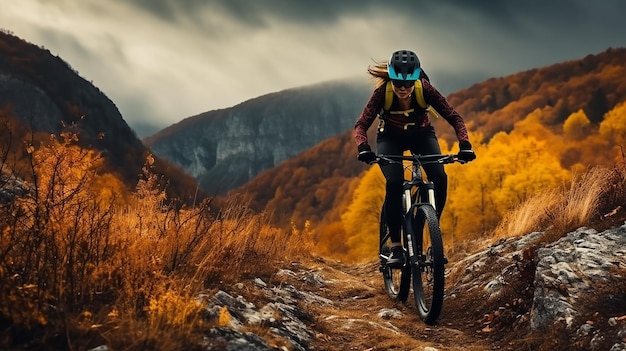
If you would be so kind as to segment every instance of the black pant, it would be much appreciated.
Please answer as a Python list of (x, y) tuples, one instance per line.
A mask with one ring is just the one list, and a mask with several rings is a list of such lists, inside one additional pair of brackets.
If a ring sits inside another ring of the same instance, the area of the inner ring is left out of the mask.
[[(379, 132), (377, 136), (377, 154), (401, 155), (405, 150), (409, 150), (416, 154), (426, 155), (431, 154), (440, 154), (441, 150), (433, 127), (417, 128), (412, 131), (397, 132), (387, 127), (383, 132)], [(392, 242), (400, 242), (400, 229), (403, 215), (402, 210), (402, 200), (404, 173), (403, 167), (398, 164), (389, 164), (380, 167), (386, 179), (386, 191), (384, 207), (385, 216), (390, 233)], [(435, 194), (435, 203), (439, 217), (444, 209), (447, 196), (447, 177), (442, 164), (429, 164), (423, 166), (428, 180), (434, 182)]]

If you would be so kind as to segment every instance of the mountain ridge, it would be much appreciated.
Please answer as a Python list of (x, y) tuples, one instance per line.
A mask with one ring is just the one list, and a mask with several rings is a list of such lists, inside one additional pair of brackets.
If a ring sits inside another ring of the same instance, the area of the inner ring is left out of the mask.
[[(24, 127), (37, 135), (35, 142), (45, 141), (50, 134), (58, 136), (63, 132), (77, 133), (79, 145), (86, 148), (92, 148), (101, 152), (107, 162), (106, 171), (116, 173), (130, 190), (134, 188), (149, 151), (125, 121), (114, 103), (99, 89), (78, 74), (69, 64), (59, 57), (51, 54), (49, 50), (37, 46), (8, 33), (0, 32), (0, 106), (3, 110), (2, 117), (8, 120), (17, 120)], [(170, 192), (182, 198), (189, 198), (195, 189), (195, 181), (172, 165), (165, 162), (157, 156), (154, 163), (155, 169), (166, 175), (170, 183)]]
[[(355, 121), (365, 104), (372, 88), (365, 80), (356, 82), (356, 88), (349, 88), (339, 81), (329, 86), (322, 84), (270, 93), (241, 103), (230, 108), (211, 111), (187, 118), (143, 140), (157, 154), (176, 164), (198, 180), (203, 188), (210, 193), (223, 194), (245, 184), (259, 174), (313, 147), (327, 138), (337, 136), (351, 129)], [(626, 48), (610, 48), (600, 53), (540, 68), (531, 69), (504, 77), (494, 78), (478, 83), (449, 95), (449, 100), (465, 119), (470, 130), (480, 130), (486, 138), (500, 131), (510, 131), (514, 123), (522, 118), (534, 109), (548, 105), (553, 107), (555, 112), (550, 123), (557, 124), (582, 107), (595, 123), (625, 94), (626, 89), (619, 81), (611, 82), (592, 77), (578, 86), (566, 87), (570, 77), (591, 72), (598, 76), (603, 68), (619, 60), (626, 60)], [(293, 108), (301, 88), (314, 93), (316, 88), (326, 92), (326, 96), (317, 92), (316, 103)], [(270, 139), (271, 128), (261, 129), (262, 124), (272, 124), (273, 119), (286, 123), (280, 138)], [(454, 132), (450, 128), (438, 127), (440, 138), (452, 144), (455, 140)], [(285, 114), (304, 120), (303, 125), (284, 120)], [(238, 135), (239, 142), (231, 142), (233, 131), (228, 128), (240, 128)], [(290, 138), (284, 132), (289, 130), (303, 131)], [(544, 79), (556, 81), (553, 87), (542, 84)], [(559, 95), (566, 90), (573, 97), (564, 99), (565, 94)], [(270, 141), (277, 150), (271, 150), (265, 143)], [(320, 120), (319, 125), (311, 124), (310, 120)], [(304, 131), (311, 131), (314, 137), (307, 136)], [(203, 129), (205, 135), (199, 135), (198, 129)], [(433, 122), (437, 125), (445, 122), (437, 120)]]
[(321, 83), (317, 85), (284, 90), (280, 92), (268, 94), (246, 101), (228, 109), (215, 110), (187, 118), (161, 131), (154, 136), (144, 139), (145, 143), (158, 155), (178, 165), (188, 173), (198, 179), (202, 188), (209, 193), (224, 193), (233, 188), (243, 184), (263, 170), (273, 167), (318, 143), (319, 141), (342, 132), (349, 128), (353, 122), (352, 117), (367, 93), (365, 87), (351, 80)]

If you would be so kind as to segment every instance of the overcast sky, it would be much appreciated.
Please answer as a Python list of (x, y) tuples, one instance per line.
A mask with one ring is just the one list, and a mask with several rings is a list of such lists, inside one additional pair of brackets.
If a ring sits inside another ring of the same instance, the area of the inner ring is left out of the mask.
[(435, 85), (446, 94), (480, 81), (598, 53), (610, 47), (626, 47), (626, 1), (618, 0), (430, 0), (176, 0), (0, 0), (0, 27), (59, 56), (114, 101), (126, 121), (142, 135), (142, 125), (168, 126), (184, 118), (214, 109), (229, 107), (258, 96), (284, 89), (337, 79), (355, 77), (367, 78), (365, 71), (372, 60), (386, 60), (392, 51), (405, 48), (415, 50)]

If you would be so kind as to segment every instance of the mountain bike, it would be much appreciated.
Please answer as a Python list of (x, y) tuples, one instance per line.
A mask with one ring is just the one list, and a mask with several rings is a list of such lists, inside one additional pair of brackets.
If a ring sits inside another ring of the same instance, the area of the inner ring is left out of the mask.
[(393, 298), (404, 303), (408, 298), (411, 282), (416, 306), (423, 321), (428, 324), (435, 324), (443, 306), (445, 270), (447, 259), (444, 255), (442, 237), (435, 205), (434, 188), (433, 183), (424, 179), (422, 175), (422, 165), (434, 163), (447, 164), (456, 162), (465, 163), (454, 154), (413, 155), (378, 155), (374, 162), (383, 165), (393, 163), (401, 164), (411, 174), (410, 179), (403, 181), (403, 210), (404, 214), (401, 229), (401, 238), (407, 257), (406, 264), (399, 268), (393, 268), (387, 265), (387, 260), (390, 255), (390, 234), (386, 224), (384, 206), (381, 211), (380, 222), (380, 244), (379, 248), (380, 268), (383, 278), (386, 292)]

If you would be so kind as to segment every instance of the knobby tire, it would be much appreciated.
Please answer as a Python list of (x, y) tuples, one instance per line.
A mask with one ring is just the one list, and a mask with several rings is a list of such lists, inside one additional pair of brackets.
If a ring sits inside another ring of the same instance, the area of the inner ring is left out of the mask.
[(414, 228), (409, 228), (409, 232), (413, 234), (412, 244), (415, 255), (424, 258), (420, 261), (414, 257), (410, 263), (415, 303), (423, 322), (430, 325), (434, 324), (439, 316), (443, 306), (444, 290), (445, 258), (444, 259), (442, 236), (436, 212), (429, 204), (422, 204), (417, 207), (415, 215), (408, 223)]

